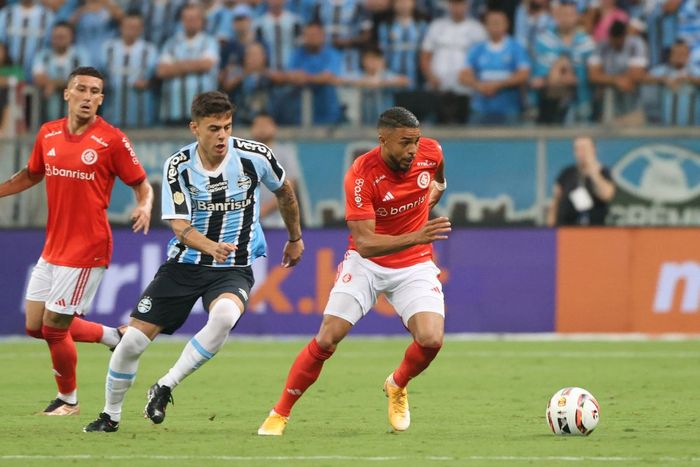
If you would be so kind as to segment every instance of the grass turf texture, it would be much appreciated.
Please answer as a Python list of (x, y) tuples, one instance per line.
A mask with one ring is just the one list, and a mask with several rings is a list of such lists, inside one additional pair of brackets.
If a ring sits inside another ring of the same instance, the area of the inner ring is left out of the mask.
[[(82, 433), (82, 427), (96, 418), (103, 405), (104, 380), (110, 353), (101, 345), (79, 344), (80, 417), (36, 417), (55, 393), (46, 344), (32, 340), (0, 342), (2, 418), (0, 424), (0, 465), (56, 465), (303, 465), (307, 466), (540, 465), (700, 465), (700, 342), (533, 342), (448, 340), (432, 366), (408, 386), (413, 424), (407, 433), (391, 433), (386, 416), (386, 399), (381, 390), (384, 379), (399, 362), (409, 339), (368, 340), (348, 338), (326, 365), (318, 381), (298, 403), (284, 437), (258, 437), (255, 432), (281, 391), (289, 366), (305, 341), (236, 341), (234, 337), (219, 354), (174, 391), (176, 405), (169, 407), (165, 423), (156, 426), (141, 417), (147, 389), (176, 360), (185, 342), (157, 341), (144, 354), (134, 387), (128, 392), (119, 433)], [(573, 384), (590, 390), (601, 403), (601, 422), (590, 437), (555, 437), (543, 418), (547, 401), (556, 390)]]

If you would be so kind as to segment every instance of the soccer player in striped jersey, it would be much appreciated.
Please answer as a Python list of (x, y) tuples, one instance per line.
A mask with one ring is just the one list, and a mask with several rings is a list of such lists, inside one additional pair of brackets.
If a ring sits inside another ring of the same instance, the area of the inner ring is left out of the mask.
[(195, 96), (204, 91), (217, 88), (219, 56), (219, 45), (215, 39), (204, 32), (204, 14), (200, 5), (190, 4), (183, 8), (181, 15), (183, 29), (168, 40), (163, 49), (157, 68), (157, 76), (163, 80), (161, 106), (161, 120), (170, 124), (182, 124), (188, 117), (188, 106)]
[(17, 4), (8, 6), (0, 10), (0, 42), (4, 42), (8, 48), (8, 53), (13, 63), (20, 65), (24, 68), (25, 76), (30, 77), (34, 58), (37, 52), (48, 43), (49, 32), (54, 20), (52, 12), (35, 0), (22, 0)]
[(96, 114), (103, 100), (103, 78), (97, 69), (81, 67), (74, 70), (69, 77), (64, 97), (68, 103), (68, 117), (45, 123), (39, 130), (28, 165), (0, 186), (0, 198), (26, 190), (46, 178), (48, 209), (45, 244), (40, 258), (31, 275), (26, 294), (26, 331), (29, 336), (47, 340), (59, 393), (44, 411), (43, 415), (77, 415), (79, 411), (76, 376), (77, 356), (75, 342), (100, 342), (113, 348), (119, 341), (117, 330), (84, 320), (78, 316), (88, 311), (112, 254), (112, 238), (106, 212), (116, 176), (132, 188), (138, 204), (132, 213), (133, 231), (148, 231), (153, 194), (145, 173), (127, 137)]
[(65, 115), (66, 102), (62, 95), (67, 83), (67, 79), (71, 72), (79, 66), (89, 63), (83, 50), (73, 44), (74, 33), (72, 25), (66, 22), (61, 22), (54, 25), (51, 35), (51, 46), (40, 51), (35, 58), (32, 72), (34, 84), (42, 90), (43, 104), (42, 120), (46, 121), (59, 119), (61, 115)]
[(104, 46), (101, 54), (102, 62), (100, 66), (110, 78), (108, 85), (107, 101), (105, 117), (116, 125), (123, 127), (133, 127), (144, 128), (152, 125), (155, 120), (155, 100), (152, 83), (158, 58), (158, 51), (154, 45), (142, 39), (143, 27), (143, 19), (137, 12), (131, 11), (123, 18), (120, 25), (120, 38), (109, 40)]
[(167, 261), (161, 266), (132, 313), (128, 328), (110, 360), (106, 384), (106, 405), (97, 419), (83, 429), (88, 432), (113, 432), (118, 430), (125, 394), (133, 383), (141, 354), (159, 333), (172, 334), (184, 323), (196, 301), (201, 297), (209, 315), (207, 323), (187, 344), (173, 367), (149, 389), (145, 415), (156, 424), (163, 422), (167, 403), (172, 400), (171, 392), (181, 381), (214, 356), (223, 346), (231, 330), (244, 312), (254, 280), (251, 265), (256, 258), (266, 255), (266, 243), (259, 221), (261, 184), (275, 193), (289, 237), (283, 249), (282, 266), (291, 268), (300, 261), (303, 250), (298, 204), (285, 172), (268, 147), (260, 143), (231, 136), (233, 106), (224, 93), (213, 91), (198, 95), (192, 103), (190, 128), (197, 140), (167, 159), (164, 165), (162, 197), (163, 219), (169, 221), (175, 235), (169, 243)]

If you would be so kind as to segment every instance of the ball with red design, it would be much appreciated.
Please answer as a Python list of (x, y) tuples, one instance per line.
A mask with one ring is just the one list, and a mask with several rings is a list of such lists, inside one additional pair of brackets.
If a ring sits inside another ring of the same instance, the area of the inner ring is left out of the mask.
[(547, 405), (546, 414), (547, 423), (553, 432), (558, 435), (580, 435), (587, 436), (595, 429), (599, 421), (600, 413), (600, 407), (596, 399), (591, 393), (584, 389), (576, 387), (567, 387), (556, 392), (552, 397)]

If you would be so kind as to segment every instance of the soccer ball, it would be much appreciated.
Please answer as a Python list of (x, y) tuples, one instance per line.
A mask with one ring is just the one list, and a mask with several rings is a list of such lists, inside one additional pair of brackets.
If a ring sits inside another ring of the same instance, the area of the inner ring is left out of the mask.
[(578, 387), (567, 387), (558, 391), (553, 395), (548, 404), (546, 410), (546, 418), (549, 426), (556, 435), (582, 435), (587, 436), (593, 431), (599, 422), (600, 412), (600, 408), (598, 402), (592, 394), (586, 390)]

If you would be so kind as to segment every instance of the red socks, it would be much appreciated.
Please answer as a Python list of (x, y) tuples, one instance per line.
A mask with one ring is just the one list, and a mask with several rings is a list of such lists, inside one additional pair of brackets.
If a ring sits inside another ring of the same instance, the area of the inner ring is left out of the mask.
[(41, 329), (33, 330), (26, 328), (26, 334), (31, 337), (38, 339), (43, 339), (43, 335)]
[(97, 343), (101, 342), (104, 330), (102, 325), (97, 323), (88, 321), (78, 316), (75, 315), (69, 328), (70, 334), (74, 342), (84, 342)]
[(404, 358), (400, 365), (393, 374), (394, 382), (400, 387), (405, 387), (411, 379), (418, 375), (428, 367), (439, 351), (441, 347), (422, 347), (414, 340), (408, 347), (405, 353)]
[(318, 344), (314, 337), (305, 348), (304, 347), (298, 355), (291, 368), (286, 381), (284, 390), (278, 402), (274, 407), (275, 412), (283, 416), (288, 417), (294, 404), (301, 396), (316, 380), (320, 374), (324, 361), (331, 357), (333, 352), (322, 349)]
[(48, 344), (58, 387), (60, 394), (71, 394), (76, 388), (77, 349), (74, 342), (70, 334), (68, 329), (60, 329), (43, 325), (41, 331), (44, 338)]

